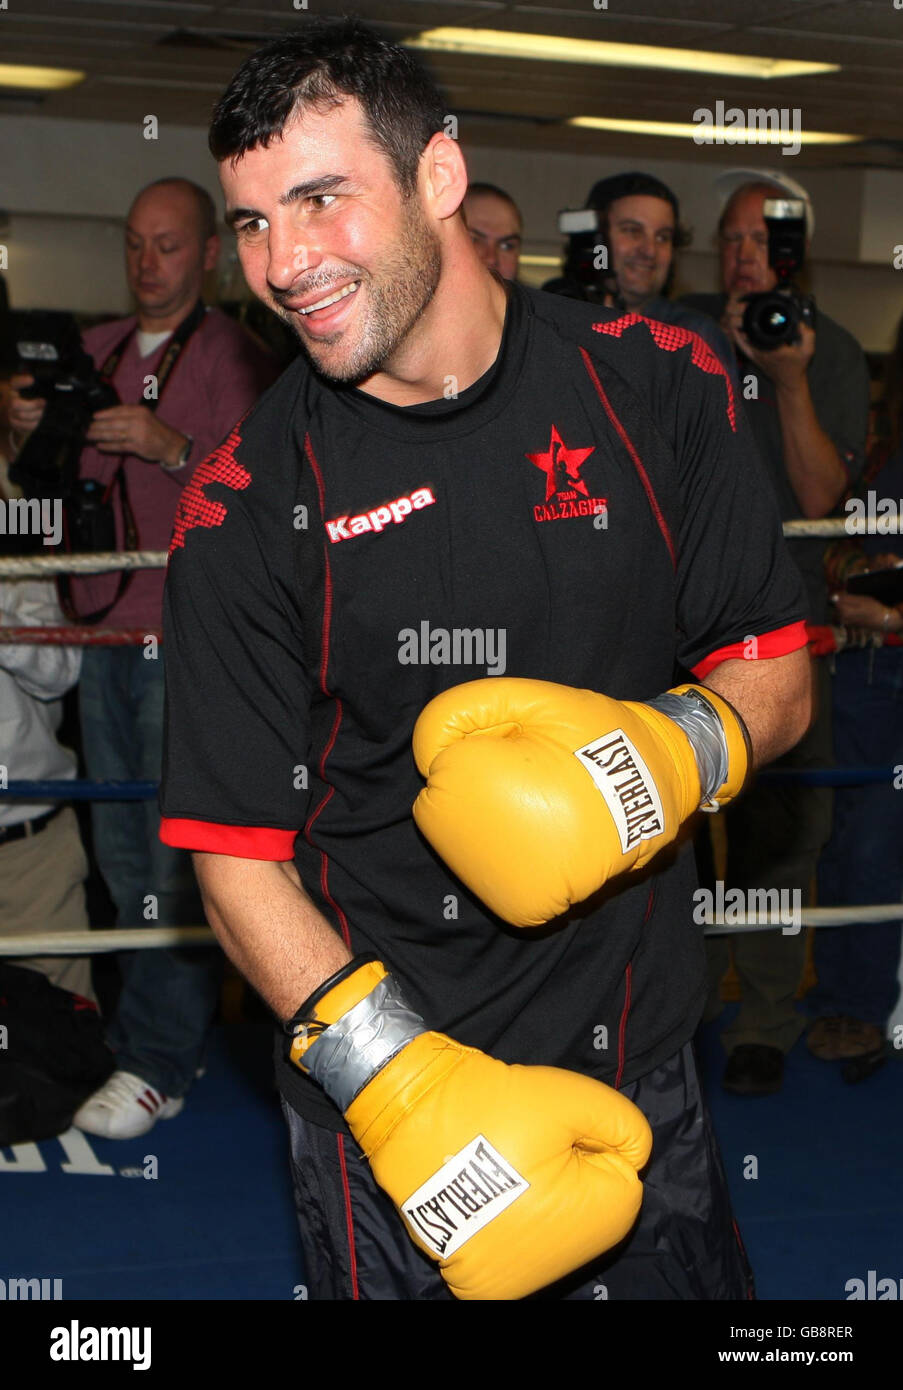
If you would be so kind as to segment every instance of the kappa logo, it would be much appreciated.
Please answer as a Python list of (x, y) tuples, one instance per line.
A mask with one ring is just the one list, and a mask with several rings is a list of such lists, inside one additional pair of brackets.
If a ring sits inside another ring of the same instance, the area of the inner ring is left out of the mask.
[(525, 457), (546, 475), (546, 490), (544, 502), (533, 507), (534, 519), (540, 522), (603, 514), (608, 510), (605, 497), (591, 497), (586, 484), (580, 476), (580, 470), (596, 446), (569, 448), (564, 442), (558, 429), (552, 425), (548, 449), (544, 452), (526, 453)]
[(374, 532), (379, 533), (389, 524), (401, 524), (412, 512), (435, 504), (436, 500), (430, 487), (422, 487), (378, 506), (369, 511), (352, 516), (347, 514), (325, 522), (327, 533), (331, 542), (336, 543), (363, 534)]

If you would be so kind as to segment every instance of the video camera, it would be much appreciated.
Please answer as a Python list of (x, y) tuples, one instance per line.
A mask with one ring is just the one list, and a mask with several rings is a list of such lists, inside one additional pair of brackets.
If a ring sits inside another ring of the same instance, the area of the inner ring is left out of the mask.
[(765, 200), (763, 212), (768, 234), (768, 263), (777, 276), (778, 285), (772, 290), (747, 296), (742, 323), (743, 331), (754, 348), (761, 350), (772, 350), (782, 345), (798, 342), (800, 338), (800, 325), (804, 323), (814, 328), (816, 319), (816, 306), (813, 298), (802, 293), (791, 281), (804, 262), (806, 235), (805, 204), (801, 199), (774, 198)]
[(608, 251), (604, 241), (603, 216), (596, 208), (565, 209), (558, 214), (558, 229), (561, 234), (568, 237), (568, 249), (564, 267), (564, 275), (578, 283), (587, 294), (587, 298), (598, 298), (600, 303), (606, 295), (616, 293), (615, 278), (608, 265)]

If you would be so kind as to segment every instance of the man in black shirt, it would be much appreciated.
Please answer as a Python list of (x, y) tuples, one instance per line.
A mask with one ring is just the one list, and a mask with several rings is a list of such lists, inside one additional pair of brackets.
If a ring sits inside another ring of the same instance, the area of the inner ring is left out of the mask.
[[(652, 1123), (656, 1153), (644, 1175), (644, 1211), (624, 1247), (569, 1275), (552, 1298), (743, 1298), (750, 1288), (689, 1046), (705, 991), (703, 937), (693, 922), (694, 863), (684, 844), (536, 933), (513, 931), (452, 873), (416, 829), (410, 809), (423, 784), (410, 751), (418, 714), (440, 692), (485, 676), (531, 678), (646, 701), (670, 686), (678, 663), (735, 705), (760, 761), (798, 736), (809, 714), (800, 587), (784, 556), (777, 518), (745, 434), (732, 381), (705, 344), (687, 331), (505, 285), (481, 265), (459, 211), (468, 180), (458, 144), (443, 134), (443, 105), (410, 56), (346, 21), (273, 41), (244, 63), (215, 111), (210, 138), (249, 286), (295, 330), (305, 351), (197, 472), (175, 525), (167, 590), (168, 725), (163, 789), (164, 839), (192, 850), (211, 926), (280, 1020), (293, 1020), (292, 1059), (326, 1041), (320, 1004), (346, 991), (342, 1026), (387, 983), (362, 953), (375, 952), (405, 992), (392, 1017), (418, 1020), (508, 1064), (521, 1076), (560, 1066), (556, 1089), (593, 1079), (592, 1096), (630, 1100)], [(320, 1298), (450, 1298), (444, 1279), (421, 1253), (349, 1132), (358, 1103), (287, 1060), (280, 1038), (277, 1057), (310, 1290)], [(365, 971), (378, 983), (360, 1003), (346, 995)], [(538, 1104), (520, 1122), (536, 1136), (550, 1120)], [(748, 633), (758, 634), (760, 661), (740, 660)], [(484, 1186), (518, 1198), (507, 1178)]]

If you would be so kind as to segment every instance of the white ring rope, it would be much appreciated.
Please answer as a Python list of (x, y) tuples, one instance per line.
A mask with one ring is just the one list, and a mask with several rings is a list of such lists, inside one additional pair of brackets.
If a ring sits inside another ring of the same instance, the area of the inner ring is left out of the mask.
[[(43, 555), (0, 558), (0, 578), (32, 578), (54, 574), (96, 574), (125, 570), (166, 568), (168, 555), (166, 551), (123, 551), (76, 554)], [(903, 532), (903, 518), (898, 514), (882, 514), (879, 519), (883, 528), (877, 533), (873, 518), (858, 518), (852, 515), (842, 518), (796, 519), (783, 523), (783, 534), (788, 538), (835, 537), (881, 534), (896, 535)]]
[[(163, 927), (86, 930), (71, 932), (0, 935), (0, 956), (75, 955), (118, 952), (127, 950), (217, 945), (217, 939), (208, 927)], [(878, 905), (799, 909), (798, 920), (801, 926), (832, 927), (903, 919), (903, 903)], [(778, 914), (738, 914), (735, 920), (725, 923), (723, 918), (714, 918), (706, 926), (705, 935), (786, 929), (790, 924)]]
[(33, 578), (62, 573), (91, 574), (127, 570), (165, 568), (167, 563), (167, 551), (124, 551), (120, 552), (108, 552), (10, 557), (0, 557), (0, 578)]
[(7, 956), (77, 955), (114, 952), (137, 949), (217, 945), (216, 937), (208, 927), (163, 927), (86, 930), (68, 932), (0, 935), (0, 958)]
[[(739, 911), (726, 923), (723, 917), (713, 916), (706, 919), (704, 935), (722, 935), (746, 932), (785, 929), (798, 924), (805, 927), (840, 927), (848, 925), (876, 923), (903, 919), (903, 902), (895, 904), (882, 904), (857, 906), (800, 908), (798, 912), (775, 913), (771, 912), (745, 914)], [(791, 915), (794, 919), (792, 923), (787, 920)]]
[(876, 526), (874, 518), (858, 518), (852, 515), (841, 518), (796, 519), (784, 522), (782, 528), (784, 536), (789, 539), (805, 537), (854, 537), (873, 534), (884, 535), (901, 535), (901, 516), (897, 513), (886, 515), (882, 513), (877, 519), (882, 524), (879, 531)]

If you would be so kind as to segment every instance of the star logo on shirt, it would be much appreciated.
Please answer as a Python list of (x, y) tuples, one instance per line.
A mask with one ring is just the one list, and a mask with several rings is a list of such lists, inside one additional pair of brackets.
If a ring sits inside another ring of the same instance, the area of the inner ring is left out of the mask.
[(603, 516), (603, 529), (607, 524), (607, 498), (590, 496), (588, 488), (579, 473), (596, 446), (574, 448), (566, 446), (558, 429), (553, 424), (551, 428), (548, 448), (545, 452), (525, 453), (525, 457), (546, 475), (545, 500), (533, 507), (534, 521), (542, 522), (589, 517), (596, 518), (594, 524), (598, 525), (598, 518)]
[(580, 477), (580, 468), (596, 447), (578, 448), (567, 448), (557, 428), (552, 425), (548, 451), (540, 453), (526, 453), (526, 457), (538, 468), (546, 473), (546, 503), (558, 493), (573, 491), (589, 497), (586, 485)]

